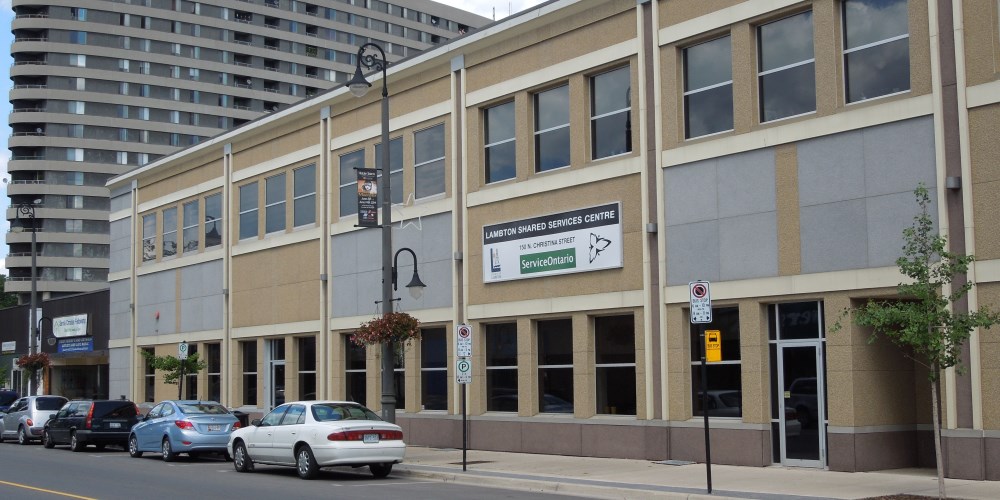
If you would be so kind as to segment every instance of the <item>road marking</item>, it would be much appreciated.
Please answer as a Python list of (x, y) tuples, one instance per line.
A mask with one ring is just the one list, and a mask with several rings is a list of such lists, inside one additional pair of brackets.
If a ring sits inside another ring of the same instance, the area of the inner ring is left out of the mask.
[(64, 492), (34, 487), (5, 481), (0, 481), (0, 484), (8, 485), (10, 486), (52, 494), (62, 496), (84, 500), (97, 500), (96, 498), (81, 496)]

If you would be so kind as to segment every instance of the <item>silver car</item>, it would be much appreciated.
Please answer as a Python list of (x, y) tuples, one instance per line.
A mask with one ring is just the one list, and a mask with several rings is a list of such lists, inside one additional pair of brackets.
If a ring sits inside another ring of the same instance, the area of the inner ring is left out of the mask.
[(56, 413), (68, 400), (60, 396), (27, 396), (19, 399), (12, 404), (9, 410), (0, 421), (0, 442), (9, 439), (16, 439), (22, 445), (27, 444), (34, 440), (40, 439), (46, 422), (50, 416)]

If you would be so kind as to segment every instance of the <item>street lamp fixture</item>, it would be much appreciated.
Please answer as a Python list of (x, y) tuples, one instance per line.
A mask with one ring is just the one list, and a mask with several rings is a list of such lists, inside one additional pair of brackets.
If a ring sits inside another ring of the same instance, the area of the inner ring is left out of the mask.
[[(30, 296), (28, 354), (34, 354), (36, 350), (36, 340), (38, 336), (39, 321), (36, 317), (37, 313), (37, 269), (36, 236), (37, 230), (35, 220), (35, 206), (41, 204), (42, 199), (37, 199), (30, 203), (22, 203), (17, 206), (16, 216), (19, 224), (11, 229), (16, 232), (23, 232), (27, 227), (24, 221), (24, 216), (30, 220), (31, 238), (31, 289)], [(28, 395), (35, 395), (37, 391), (35, 376), (29, 380)]]
[(393, 290), (397, 290), (398, 268), (398, 255), (404, 251), (408, 252), (412, 256), (413, 262), (413, 274), (410, 281), (406, 286), (409, 290), (411, 295), (415, 300), (421, 297), (423, 290), (426, 286), (419, 278), (417, 267), (417, 260), (416, 255), (412, 249), (404, 247), (400, 249), (394, 254), (392, 270), (392, 284)]
[[(354, 96), (363, 97), (371, 86), (362, 73), (362, 67), (382, 72), (381, 127), (381, 142), (383, 150), (381, 157), (381, 175), (385, 186), (379, 186), (379, 196), (381, 196), (382, 213), (382, 308), (384, 316), (391, 314), (393, 309), (392, 288), (394, 281), (392, 261), (391, 214), (390, 171), (389, 122), (387, 79), (387, 62), (384, 51), (378, 44), (366, 43), (359, 47), (356, 59), (356, 70), (354, 76), (347, 85)], [(382, 378), (381, 391), (381, 418), (394, 424), (396, 407), (394, 369), (394, 350), (391, 342), (386, 342), (382, 344), (381, 357)], [(368, 48), (374, 49), (377, 53), (365, 53)]]

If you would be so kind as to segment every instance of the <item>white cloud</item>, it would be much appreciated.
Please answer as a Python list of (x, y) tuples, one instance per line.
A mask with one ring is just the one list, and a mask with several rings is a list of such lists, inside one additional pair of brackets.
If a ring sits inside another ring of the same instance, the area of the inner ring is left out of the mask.
[(490, 19), (494, 19), (499, 20), (526, 9), (544, 2), (546, 0), (434, 0), (440, 3), (445, 4), (483, 16)]

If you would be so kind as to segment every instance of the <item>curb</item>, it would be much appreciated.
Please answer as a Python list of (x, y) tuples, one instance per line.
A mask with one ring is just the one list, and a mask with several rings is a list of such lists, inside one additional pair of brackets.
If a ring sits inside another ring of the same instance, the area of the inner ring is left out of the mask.
[(627, 483), (607, 483), (591, 480), (576, 480), (560, 477), (548, 477), (509, 473), (462, 472), (433, 466), (405, 465), (396, 467), (394, 471), (406, 476), (460, 484), (525, 491), (554, 493), (592, 498), (630, 500), (654, 499), (675, 500), (743, 500), (749, 498), (763, 499), (775, 497), (764, 494), (749, 494), (738, 496), (727, 496), (725, 492), (708, 495), (705, 491), (694, 492), (679, 488), (671, 491), (664, 487), (650, 486)]

